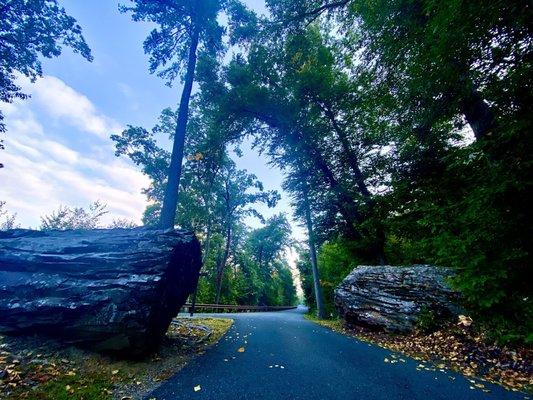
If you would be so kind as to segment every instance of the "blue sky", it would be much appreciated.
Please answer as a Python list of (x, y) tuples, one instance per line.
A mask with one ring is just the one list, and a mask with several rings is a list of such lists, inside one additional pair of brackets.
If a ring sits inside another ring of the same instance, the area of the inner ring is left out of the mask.
[[(6, 116), (7, 133), (5, 137), (6, 150), (0, 155), (6, 168), (0, 171), (0, 200), (6, 201), (8, 210), (17, 213), (17, 219), (23, 227), (38, 227), (40, 220), (38, 216), (49, 213), (60, 205), (85, 206), (97, 199), (107, 204), (109, 211), (108, 220), (119, 217), (139, 222), (147, 200), (140, 192), (149, 182), (128, 160), (116, 158), (109, 135), (120, 131), (127, 123), (151, 128), (163, 107), (176, 107), (181, 89), (179, 84), (169, 89), (161, 79), (148, 73), (148, 58), (142, 50), (142, 43), (150, 29), (150, 25), (131, 21), (129, 16), (118, 12), (118, 1), (100, 0), (91, 1), (59, 0), (67, 12), (76, 18), (83, 29), (84, 35), (93, 52), (94, 60), (91, 64), (66, 48), (61, 57), (43, 61), (44, 77), (33, 84), (24, 79), (19, 80), (26, 92), (32, 95), (31, 99), (8, 105), (0, 104)], [(268, 189), (281, 190), (282, 173), (267, 166), (266, 160), (245, 147), (244, 157), (236, 160), (239, 167), (255, 173)], [(289, 199), (282, 193), (283, 198), (276, 210), (260, 209), (266, 216), (282, 211), (290, 214)], [(264, 11), (264, 0), (247, 0), (249, 5), (260, 12)], [(296, 227), (296, 237), (301, 237), (301, 231)], [(257, 225), (255, 221), (249, 220), (250, 225)]]

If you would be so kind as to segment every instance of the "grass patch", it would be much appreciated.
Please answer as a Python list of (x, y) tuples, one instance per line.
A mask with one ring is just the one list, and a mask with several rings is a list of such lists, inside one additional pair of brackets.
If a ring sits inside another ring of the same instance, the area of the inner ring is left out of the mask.
[(25, 398), (29, 400), (47, 400), (51, 399), (58, 400), (111, 400), (112, 386), (103, 374), (98, 375), (94, 374), (90, 374), (85, 378), (63, 376), (46, 383), (35, 388), (31, 392), (19, 393), (20, 398)]
[(338, 318), (332, 319), (318, 319), (315, 314), (306, 313), (305, 315), (304, 313), (304, 318), (314, 322), (325, 327), (340, 333), (345, 333), (345, 331), (343, 325), (342, 320)]
[(7, 337), (0, 337), (0, 398), (8, 400), (110, 400), (116, 398), (140, 399), (147, 393), (181, 369), (192, 358), (203, 353), (223, 336), (232, 325), (233, 320), (225, 318), (177, 318), (170, 327), (158, 351), (144, 359), (136, 360), (122, 360), (68, 346), (64, 346), (57, 342), (36, 337), (15, 338)]

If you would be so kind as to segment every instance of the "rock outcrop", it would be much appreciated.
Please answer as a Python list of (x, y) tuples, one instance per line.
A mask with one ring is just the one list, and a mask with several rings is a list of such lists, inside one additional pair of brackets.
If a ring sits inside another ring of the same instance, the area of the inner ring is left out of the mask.
[(82, 231), (51, 231), (13, 230), (0, 233), (0, 332), (13, 335), (32, 334), (46, 335), (99, 351), (108, 351), (133, 356), (148, 352), (156, 347), (174, 317), (196, 286), (201, 265), (200, 244), (192, 232), (135, 228), (131, 229), (101, 229)]
[(422, 311), (430, 311), (437, 317), (444, 317), (457, 314), (459, 310), (456, 304), (458, 293), (451, 290), (445, 279), (453, 275), (450, 270), (426, 265), (417, 265), (408, 267), (386, 266), (359, 266), (352, 271), (335, 290), (335, 305), (348, 326), (362, 326), (396, 332), (409, 332), (414, 328)]

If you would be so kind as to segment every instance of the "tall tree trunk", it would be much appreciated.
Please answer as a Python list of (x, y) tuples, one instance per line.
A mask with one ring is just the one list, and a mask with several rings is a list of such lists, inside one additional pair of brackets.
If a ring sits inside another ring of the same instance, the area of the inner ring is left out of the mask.
[(188, 119), (189, 103), (194, 79), (197, 56), (197, 50), (199, 39), (199, 25), (195, 24), (190, 46), (188, 59), (187, 70), (180, 102), (177, 122), (167, 182), (164, 197), (160, 220), (160, 224), (163, 229), (173, 228), (177, 206), (179, 186), (181, 175), (185, 138)]
[[(358, 188), (370, 213), (375, 207), (375, 202), (364, 180), (364, 176), (360, 167), (358, 158), (351, 146), (345, 131), (338, 122), (332, 109), (317, 103), (331, 123), (345, 153), (348, 161), (349, 166), (353, 174)], [(377, 236), (375, 242), (375, 246), (372, 251), (376, 260), (381, 265), (386, 265), (386, 258), (384, 249), (385, 243), (385, 235), (381, 223), (377, 230)]]
[(468, 97), (464, 99), (462, 111), (475, 136), (476, 140), (479, 140), (489, 135), (494, 128), (495, 122), (493, 113), (489, 106), (483, 99), (478, 91), (474, 88), (472, 88)]
[[(202, 268), (205, 262), (205, 261), (208, 256), (210, 248), (211, 234), (211, 227), (212, 225), (211, 218), (208, 218), (207, 231), (205, 245), (203, 249), (203, 252), (201, 260), (202, 260)], [(196, 285), (193, 292), (191, 296), (191, 300), (190, 315), (192, 317), (195, 311), (196, 302), (198, 286), (199, 281), (197, 281)], [(201, 274), (200, 277), (202, 276)]]
[(257, 110), (243, 108), (242, 112), (246, 113), (270, 126), (271, 128), (278, 129), (286, 133), (286, 137), (291, 141), (290, 145), (297, 149), (301, 150), (316, 166), (321, 172), (326, 182), (330, 187), (336, 196), (336, 203), (340, 213), (347, 224), (349, 236), (354, 239), (359, 239), (362, 237), (355, 226), (362, 221), (362, 216), (357, 206), (352, 197), (338, 181), (329, 165), (317, 147), (307, 142), (304, 134), (291, 132), (291, 130), (275, 116), (271, 116)]
[(205, 245), (203, 249), (202, 262), (202, 264), (204, 264), (206, 259), (207, 259), (210, 249), (211, 236), (212, 226), (212, 221), (210, 217), (208, 218), (207, 229)]
[(303, 193), (306, 223), (308, 232), (308, 238), (311, 262), (314, 287), (315, 299), (317, 307), (317, 315), (320, 320), (326, 318), (326, 312), (324, 307), (324, 303), (322, 291), (320, 283), (317, 261), (316, 249), (315, 244), (313, 226), (309, 201), (306, 186)]
[(226, 235), (226, 244), (224, 254), (220, 264), (217, 271), (216, 288), (216, 295), (215, 304), (219, 304), (220, 299), (222, 282), (224, 270), (226, 265), (229, 254), (231, 242), (231, 225), (228, 225)]
[(349, 142), (345, 132), (337, 121), (333, 112), (330, 108), (320, 106), (330, 121), (337, 136), (346, 155), (350, 169), (352, 170), (359, 191), (367, 203), (371, 198), (371, 194), (364, 180), (363, 174), (360, 168), (358, 158)]

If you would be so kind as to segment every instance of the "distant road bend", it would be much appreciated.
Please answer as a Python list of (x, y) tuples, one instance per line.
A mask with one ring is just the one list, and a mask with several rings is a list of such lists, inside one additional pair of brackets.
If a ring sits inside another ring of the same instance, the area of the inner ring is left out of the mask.
[(471, 383), (461, 375), (451, 372), (416, 371), (418, 361), (404, 357), (405, 363), (385, 363), (384, 359), (391, 356), (390, 351), (350, 338), (317, 325), (303, 318), (304, 309), (300, 307), (296, 310), (258, 313), (223, 314), (235, 320), (234, 325), (223, 339), (205, 354), (194, 359), (183, 369), (146, 397), (146, 399), (169, 400), (205, 399), (218, 400), (257, 399), (274, 400), (326, 400), (330, 399), (355, 400), (437, 400), (442, 399), (465, 400), (489, 400), (524, 399), (524, 394), (508, 391), (496, 385), (485, 384), (490, 393), (470, 389)]

